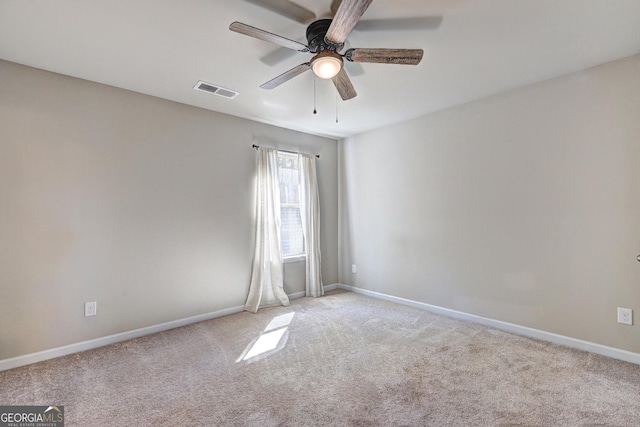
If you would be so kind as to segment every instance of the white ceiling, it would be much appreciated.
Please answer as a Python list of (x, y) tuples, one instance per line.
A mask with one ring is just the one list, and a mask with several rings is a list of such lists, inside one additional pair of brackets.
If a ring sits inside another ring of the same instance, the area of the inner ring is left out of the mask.
[[(424, 30), (370, 32), (354, 31), (347, 40), (354, 47), (401, 48), (422, 48), (426, 52), (419, 66), (362, 64), (363, 75), (351, 75), (358, 97), (346, 102), (338, 99), (339, 124), (335, 122), (337, 93), (330, 81), (317, 80), (317, 115), (313, 114), (313, 73), (307, 72), (272, 90), (259, 89), (259, 85), (310, 58), (311, 54), (295, 53), (276, 65), (267, 65), (260, 59), (278, 50), (277, 46), (229, 31), (229, 23), (239, 21), (304, 43), (305, 26), (243, 0), (0, 0), (0, 58), (19, 63), (208, 109), (319, 135), (344, 137), (599, 64), (640, 53), (640, 0), (374, 0), (362, 19), (378, 19), (424, 16), (443, 17), (440, 26)], [(232, 100), (192, 90), (199, 79), (238, 91), (240, 95)], [(330, 0), (292, 0), (321, 16), (329, 13)], [(358, 71), (347, 63), (347, 72)]]

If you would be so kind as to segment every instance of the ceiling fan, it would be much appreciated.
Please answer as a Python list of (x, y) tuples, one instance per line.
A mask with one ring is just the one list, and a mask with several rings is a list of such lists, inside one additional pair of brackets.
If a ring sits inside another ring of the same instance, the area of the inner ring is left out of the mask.
[[(350, 48), (341, 54), (347, 38), (373, 0), (334, 0), (330, 8), (334, 15), (332, 19), (323, 19), (315, 20), (308, 25), (306, 32), (307, 45), (240, 22), (233, 22), (228, 29), (236, 32), (301, 52), (307, 52), (315, 54), (309, 62), (303, 63), (264, 83), (260, 87), (266, 89), (272, 89), (307, 71), (312, 70), (316, 76), (325, 79), (331, 79), (342, 99), (347, 100), (354, 98), (357, 94), (343, 66), (345, 60), (353, 62), (416, 65), (422, 60), (423, 49)], [(247, 0), (301, 22), (306, 22), (316, 18), (313, 12), (285, 0), (271, 0), (259, 2), (255, 0)]]

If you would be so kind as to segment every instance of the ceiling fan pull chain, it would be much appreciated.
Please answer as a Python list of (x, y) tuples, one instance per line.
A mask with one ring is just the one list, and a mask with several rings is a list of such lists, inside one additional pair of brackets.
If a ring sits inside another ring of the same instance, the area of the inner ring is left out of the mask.
[(335, 102), (336, 118), (335, 120), (337, 124), (339, 122), (338, 115), (338, 91), (336, 87), (335, 96)]
[(314, 74), (313, 80), (314, 98), (314, 107), (313, 114), (317, 114), (316, 104), (317, 106), (316, 99), (316, 77)]

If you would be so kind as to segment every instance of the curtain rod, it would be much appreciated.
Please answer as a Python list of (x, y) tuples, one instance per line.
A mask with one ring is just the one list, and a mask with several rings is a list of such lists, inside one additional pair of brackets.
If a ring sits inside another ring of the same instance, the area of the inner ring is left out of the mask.
[[(300, 154), (300, 153), (292, 151), (285, 150), (281, 150), (279, 149), (276, 151), (279, 151), (287, 153), (296, 154)], [(253, 148), (257, 150), (260, 146), (253, 144), (252, 147)], [(315, 157), (319, 159), (320, 157), (320, 155), (315, 155)]]

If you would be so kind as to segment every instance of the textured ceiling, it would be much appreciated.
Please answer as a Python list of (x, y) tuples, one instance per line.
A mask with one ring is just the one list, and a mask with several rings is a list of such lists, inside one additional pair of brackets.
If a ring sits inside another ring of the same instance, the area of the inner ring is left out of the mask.
[[(433, 17), (432, 24), (421, 30), (355, 31), (347, 38), (352, 47), (421, 48), (426, 52), (419, 66), (371, 64), (346, 64), (359, 97), (345, 102), (337, 98), (331, 81), (317, 80), (317, 115), (313, 114), (314, 100), (313, 73), (306, 73), (273, 90), (259, 89), (259, 85), (300, 63), (309, 61), (311, 54), (285, 52), (274, 45), (229, 31), (229, 24), (236, 20), (304, 43), (305, 26), (243, 0), (121, 0), (99, 1), (75, 0), (0, 0), (0, 58), (10, 61), (279, 126), (325, 136), (344, 137), (613, 60), (640, 53), (640, 0), (374, 0), (362, 19)], [(192, 90), (199, 79), (241, 92), (232, 100)], [(330, 0), (295, 0), (320, 16), (329, 14)], [(336, 124), (336, 106), (340, 121)]]

